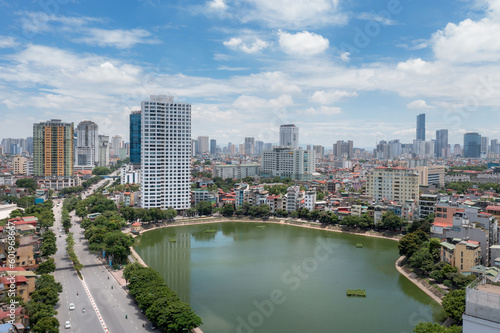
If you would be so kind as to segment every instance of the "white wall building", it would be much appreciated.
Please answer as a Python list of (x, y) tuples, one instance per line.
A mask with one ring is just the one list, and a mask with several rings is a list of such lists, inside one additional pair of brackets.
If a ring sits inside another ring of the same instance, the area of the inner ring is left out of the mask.
[(280, 128), (280, 146), (289, 147), (293, 147), (291, 148), (298, 149), (299, 147), (299, 128), (292, 124), (288, 124), (286, 125), (281, 125)]
[(260, 164), (233, 164), (231, 165), (215, 165), (213, 168), (213, 173), (215, 177), (220, 177), (223, 179), (231, 178), (232, 179), (242, 179), (248, 177), (258, 176), (260, 172)]
[(109, 136), (99, 135), (99, 141), (98, 152), (99, 156), (98, 161), (98, 166), (103, 167), (108, 167), (109, 165), (109, 153), (110, 155), (109, 148)]
[(131, 165), (126, 165), (121, 168), (120, 173), (120, 182), (122, 185), (125, 184), (140, 184), (140, 179), (141, 171), (138, 169), (133, 169), (135, 168)]
[(304, 207), (310, 210), (311, 211), (315, 209), (316, 201), (316, 191), (314, 190), (309, 190), (305, 192), (304, 203)]
[(296, 180), (312, 180), (312, 174), (316, 169), (316, 164), (315, 151), (311, 150), (294, 149), (289, 147), (276, 147), (271, 150), (265, 150), (263, 153), (261, 174), (266, 177), (289, 177)]
[(371, 196), (376, 201), (386, 200), (395, 201), (402, 204), (407, 200), (414, 200), (418, 202), (419, 198), (419, 181), (418, 172), (401, 167), (390, 168), (386, 167), (376, 167), (371, 173), (367, 175), (366, 187), (367, 191), (367, 195)]
[(297, 210), (298, 206), (298, 202), (300, 195), (300, 187), (296, 185), (288, 188), (286, 198), (286, 211), (291, 212)]
[(171, 207), (177, 210), (184, 210), (190, 208), (190, 178), (191, 136), (191, 105), (186, 103), (175, 103), (173, 97), (163, 95), (151, 96), (149, 101), (142, 101), (141, 106), (141, 196), (141, 208), (151, 208), (155, 207), (164, 209)]
[(198, 149), (200, 154), (208, 153), (209, 151), (209, 137), (207, 136), (198, 136), (197, 140), (198, 142)]
[(80, 166), (91, 166), (92, 168), (98, 163), (99, 159), (99, 153), (98, 148), (99, 144), (98, 125), (91, 121), (84, 121), (79, 123), (75, 130), (77, 138), (74, 156), (76, 157), (74, 163), (75, 167)]

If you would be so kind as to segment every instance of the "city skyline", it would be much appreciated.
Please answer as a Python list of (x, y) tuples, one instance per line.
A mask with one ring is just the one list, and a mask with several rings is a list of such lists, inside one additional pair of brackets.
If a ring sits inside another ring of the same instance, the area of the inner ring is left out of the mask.
[[(256, 141), (278, 142), (279, 124), (293, 123), (301, 129), (301, 143), (326, 145), (341, 140), (354, 140), (357, 147), (374, 147), (377, 141), (399, 138), (403, 142), (411, 142), (415, 135), (414, 118), (421, 113), (426, 113), (426, 138), (433, 138), (436, 129), (449, 129), (449, 143), (462, 143), (463, 133), (476, 131), (489, 138), (499, 137), (500, 133), (494, 125), (500, 118), (497, 110), (500, 104), (494, 93), (500, 88), (491, 73), (498, 73), (500, 53), (498, 30), (495, 25), (500, 13), (498, 1), (477, 0), (450, 3), (368, 2), (291, 1), (284, 12), (280, 4), (261, 0), (251, 1), (208, 0), (204, 1), (185, 1), (182, 6), (151, 1), (140, 1), (125, 5), (111, 1), (100, 7), (98, 13), (90, 3), (57, 3), (51, 8), (37, 4), (3, 3), (0, 7), (3, 28), (0, 36), (1, 76), (0, 112), (3, 116), (1, 131), (4, 137), (29, 137), (31, 124), (53, 118), (76, 122), (87, 120), (97, 123), (102, 133), (127, 137), (129, 112), (139, 109), (141, 101), (156, 93), (172, 95), (181, 102), (187, 101), (193, 105), (193, 137), (206, 136), (216, 138), (218, 142), (243, 142), (245, 137), (255, 136)], [(489, 38), (476, 38), (477, 33)]]

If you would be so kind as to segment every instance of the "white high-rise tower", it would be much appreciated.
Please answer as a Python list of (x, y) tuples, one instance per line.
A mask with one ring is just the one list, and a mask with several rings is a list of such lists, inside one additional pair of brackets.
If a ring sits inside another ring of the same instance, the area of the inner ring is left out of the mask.
[(172, 96), (159, 95), (150, 97), (150, 101), (142, 101), (141, 109), (141, 208), (151, 208), (155, 207), (163, 209), (171, 207), (177, 210), (184, 210), (190, 208), (190, 176), (191, 138), (191, 105), (186, 103), (175, 103)]
[(289, 147), (291, 147), (295, 149), (298, 149), (299, 145), (299, 128), (292, 124), (287, 124), (289, 125), (281, 125), (280, 130), (280, 146)]
[(75, 153), (75, 166), (86, 167), (92, 168), (98, 163), (99, 159), (98, 147), (99, 143), (98, 125), (91, 121), (83, 121), (79, 123), (76, 129), (76, 137), (77, 137)]

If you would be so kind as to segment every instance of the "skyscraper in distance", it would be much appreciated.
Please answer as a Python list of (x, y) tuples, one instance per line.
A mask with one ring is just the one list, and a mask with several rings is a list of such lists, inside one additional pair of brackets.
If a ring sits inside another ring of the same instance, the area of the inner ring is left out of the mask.
[(133, 111), (130, 115), (130, 163), (136, 165), (141, 165), (141, 111)]
[(99, 157), (98, 148), (99, 138), (98, 129), (98, 125), (91, 121), (81, 121), (76, 128), (76, 136), (77, 138), (75, 152), (75, 165), (83, 167), (94, 167), (98, 162)]
[(299, 145), (299, 128), (292, 124), (287, 124), (285, 125), (281, 125), (280, 128), (280, 146), (289, 147), (291, 147), (295, 149), (298, 149)]
[(73, 174), (73, 140), (74, 132), (73, 123), (64, 123), (59, 119), (53, 119), (47, 122), (35, 123), (33, 126), (33, 148), (34, 154), (33, 158), (34, 168), (34, 176), (57, 177), (71, 177)]
[(209, 137), (207, 136), (198, 136), (197, 140), (198, 142), (198, 152), (196, 152), (202, 154), (206, 153), (209, 153)]
[(174, 102), (173, 96), (157, 95), (141, 103), (141, 120), (142, 124), (141, 143), (141, 208), (158, 208), (165, 209), (171, 207), (177, 210), (184, 210), (190, 208), (190, 163), (192, 142), (191, 137), (191, 104)]
[(417, 140), (425, 141), (425, 114), (419, 114), (417, 117), (416, 137), (416, 141)]
[(215, 155), (216, 153), (216, 141), (215, 139), (211, 139), (210, 142), (210, 153), (211, 155)]
[(464, 142), (463, 157), (470, 158), (480, 158), (481, 156), (481, 136), (477, 133), (465, 133), (464, 136)]
[(441, 130), (436, 130), (436, 145), (435, 152), (437, 157), (443, 157), (443, 149), (448, 147), (448, 130), (446, 129), (439, 129)]

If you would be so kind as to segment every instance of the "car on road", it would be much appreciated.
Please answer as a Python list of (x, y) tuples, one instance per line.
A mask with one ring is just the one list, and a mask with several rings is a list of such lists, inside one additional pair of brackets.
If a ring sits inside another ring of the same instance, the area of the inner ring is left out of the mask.
[(75, 310), (75, 305), (72, 303), (70, 303), (69, 306), (69, 310)]
[(67, 329), (71, 328), (71, 324), (70, 321), (66, 321), (65, 324), (65, 329)]

